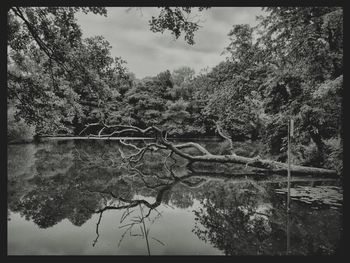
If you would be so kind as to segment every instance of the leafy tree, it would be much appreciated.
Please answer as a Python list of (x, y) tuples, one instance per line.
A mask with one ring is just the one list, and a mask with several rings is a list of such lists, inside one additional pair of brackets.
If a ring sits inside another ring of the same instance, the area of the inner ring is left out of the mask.
[[(181, 32), (185, 34), (184, 39), (188, 44), (193, 45), (194, 43), (194, 34), (199, 28), (199, 20), (195, 21), (188, 16), (193, 12), (193, 8), (189, 7), (161, 7), (160, 13), (157, 18), (153, 16), (149, 22), (151, 32), (159, 32), (164, 33), (164, 31), (169, 30), (174, 37), (177, 39), (181, 36)], [(208, 9), (208, 7), (198, 7), (199, 12), (203, 11), (204, 9)]]
[[(334, 7), (321, 7), (299, 8), (276, 7), (266, 9), (268, 15), (260, 18), (260, 23), (255, 29), (247, 25), (235, 25), (229, 33), (230, 43), (225, 51), (228, 56), (227, 61), (221, 63), (203, 76), (201, 81), (194, 85), (198, 87), (197, 100), (202, 100), (204, 105), (201, 111), (203, 115), (221, 124), (236, 140), (255, 139), (261, 136), (267, 147), (267, 152), (283, 160), (286, 158), (286, 140), (288, 119), (293, 117), (296, 124), (295, 141), (295, 152), (299, 159), (301, 151), (312, 142), (317, 146), (319, 158), (313, 163), (322, 167), (327, 149), (324, 140), (342, 136), (341, 112), (342, 76), (342, 9)], [(327, 100), (322, 104), (321, 94), (327, 94), (326, 90), (331, 91)]]
[(170, 77), (170, 71), (160, 73), (157, 77), (146, 79), (137, 84), (133, 87), (125, 94), (125, 98), (127, 105), (122, 114), (127, 117), (131, 117), (135, 124), (141, 127), (145, 127), (153, 125), (158, 125), (162, 123), (162, 113), (165, 109), (166, 100), (165, 98), (167, 89), (171, 89), (172, 85)]
[[(295, 118), (298, 128), (295, 136), (301, 143), (305, 144), (312, 140), (317, 146), (320, 157), (317, 165), (322, 165), (325, 151), (324, 139), (336, 136), (341, 136), (341, 124), (338, 120), (341, 116), (341, 99), (342, 87), (341, 83), (343, 68), (342, 64), (343, 48), (343, 24), (342, 20), (343, 14), (342, 8), (338, 7), (276, 7), (267, 9), (269, 15), (260, 18), (260, 35), (258, 41), (261, 49), (260, 56), (261, 61), (271, 67), (265, 82), (265, 108), (267, 113), (282, 117), (286, 116)], [(326, 86), (334, 87), (332, 103), (320, 104), (319, 90)], [(280, 138), (286, 136), (286, 128), (284, 133), (280, 133)], [(338, 84), (332, 86), (333, 81)], [(332, 116), (328, 115), (332, 111)]]
[(254, 60), (257, 47), (253, 42), (252, 29), (247, 25), (236, 25), (229, 33), (231, 44), (225, 49), (229, 56), (226, 62), (222, 62), (206, 74), (206, 83), (204, 87), (199, 86), (197, 92), (206, 103), (201, 113), (217, 122), (236, 140), (244, 140), (248, 138), (257, 139), (261, 125), (263, 112), (261, 103), (259, 103), (260, 99), (259, 87), (263, 81), (266, 69), (263, 65), (255, 62)]
[(119, 91), (124, 92), (125, 86), (128, 86), (128, 76), (124, 70), (123, 65), (124, 61), (120, 58), (112, 58), (110, 54), (111, 46), (103, 37), (98, 36), (96, 37), (88, 38), (83, 40), (83, 44), (79, 50), (75, 54), (78, 61), (83, 64), (88, 71), (88, 75), (84, 74), (77, 75), (72, 83), (74, 83), (73, 89), (76, 90), (80, 97), (79, 103), (82, 107), (83, 115), (76, 115), (75, 125), (77, 126), (76, 130), (80, 131), (85, 124), (104, 120), (108, 119), (111, 113), (118, 108), (118, 101), (121, 95)]
[(318, 150), (318, 160), (314, 159), (313, 165), (323, 166), (326, 152), (329, 153), (329, 147), (325, 145), (327, 140), (337, 137), (342, 138), (342, 132), (341, 113), (343, 36), (342, 27), (342, 8), (336, 7), (313, 7), (307, 8), (289, 7), (266, 8), (268, 15), (260, 18), (260, 23), (255, 29), (247, 25), (234, 25), (229, 34), (230, 43), (224, 52), (228, 55), (227, 61), (221, 63), (205, 74), (195, 78), (191, 84), (194, 88), (194, 99), (197, 104), (200, 112), (207, 120), (211, 120), (208, 126), (213, 126), (214, 121), (220, 123), (230, 134), (235, 140), (256, 139), (261, 136), (267, 147), (267, 152), (283, 161), (286, 157), (287, 122), (291, 117), (295, 120), (296, 126), (293, 144), (296, 157), (301, 162), (308, 162), (305, 150), (311, 143), (315, 143)]
[(185, 100), (190, 100), (192, 96), (192, 92), (191, 88), (190, 83), (193, 79), (195, 74), (195, 71), (189, 67), (183, 66), (173, 71), (171, 75), (172, 77), (173, 83), (174, 85), (171, 91), (171, 98), (174, 99), (179, 99), (181, 98)]
[[(130, 121), (141, 127), (156, 125), (169, 129), (178, 134), (213, 134), (217, 122), (236, 140), (261, 139), (267, 146), (266, 152), (283, 161), (286, 157), (286, 138), (288, 118), (294, 118), (296, 126), (293, 144), (297, 162), (312, 163), (319, 166), (328, 165), (340, 154), (343, 135), (341, 118), (343, 58), (343, 10), (339, 7), (266, 7), (267, 15), (260, 18), (260, 24), (253, 28), (248, 25), (234, 25), (228, 35), (230, 42), (225, 51), (227, 59), (208, 72), (195, 76), (192, 69), (185, 66), (171, 72), (165, 71), (156, 76), (138, 80), (126, 71), (121, 58), (111, 58), (109, 43), (101, 37), (82, 39), (80, 30), (73, 15), (78, 11), (107, 15), (104, 8), (16, 8), (8, 12), (9, 40), (9, 98), (16, 102), (18, 118), (22, 117), (28, 124), (35, 124), (38, 133), (52, 133), (56, 131), (80, 131), (86, 123), (100, 121), (126, 123)], [(199, 27), (199, 22), (187, 17), (195, 11), (189, 7), (160, 8), (160, 15), (150, 21), (152, 32), (163, 32), (168, 29), (177, 38), (184, 33), (186, 42), (193, 44), (194, 33)], [(307, 156), (311, 152), (306, 149), (316, 144), (318, 158)], [(335, 146), (338, 137), (341, 142)], [(200, 13), (206, 8), (199, 8)], [(330, 160), (326, 155), (333, 156)]]
[[(97, 14), (106, 15), (106, 8), (66, 8), (60, 7), (36, 8), (32, 7), (24, 8), (14, 7), (8, 12), (9, 34), (9, 55), (8, 76), (9, 100), (16, 100), (17, 115), (23, 117), (27, 123), (36, 125), (37, 133), (51, 133), (59, 131), (69, 132), (71, 124), (78, 126), (92, 119), (103, 119), (109, 108), (101, 109), (101, 102), (108, 98), (113, 99), (119, 95), (115, 86), (119, 75), (124, 75), (123, 61), (119, 58), (111, 59), (110, 54), (111, 45), (101, 37), (90, 38), (83, 40), (81, 31), (74, 16), (77, 11), (90, 12)], [(92, 110), (83, 103), (87, 101), (94, 101), (94, 106), (97, 110)], [(87, 116), (88, 112), (92, 112), (92, 116)]]
[(195, 73), (194, 69), (191, 68), (186, 66), (182, 66), (181, 68), (175, 69), (171, 75), (172, 75), (172, 77), (174, 85), (180, 86), (185, 84), (192, 80), (195, 74)]
[(189, 131), (189, 127), (187, 127), (192, 125), (188, 122), (190, 115), (191, 114), (187, 111), (188, 105), (188, 103), (182, 99), (180, 99), (174, 102), (168, 101), (166, 104), (166, 110), (163, 115), (163, 117), (166, 121), (164, 125), (167, 130), (171, 134), (183, 135), (187, 133)]

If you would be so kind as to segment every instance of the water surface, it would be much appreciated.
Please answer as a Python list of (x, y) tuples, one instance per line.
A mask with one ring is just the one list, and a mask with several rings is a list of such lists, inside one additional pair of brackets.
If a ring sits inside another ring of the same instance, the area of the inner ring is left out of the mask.
[[(285, 176), (256, 177), (250, 176), (232, 176), (233, 172), (246, 172), (242, 166), (234, 167), (201, 165), (189, 170), (184, 160), (169, 158), (165, 152), (146, 153), (143, 164), (132, 169), (122, 162), (120, 148), (125, 155), (131, 153), (114, 141), (50, 141), (43, 144), (8, 145), (8, 255), (210, 255), (283, 255), (287, 254), (310, 255), (336, 254), (339, 249), (342, 230), (342, 187), (340, 181), (325, 178), (293, 177), (292, 190), (291, 215), (286, 214)], [(224, 146), (217, 142), (200, 142), (214, 153), (222, 151)]]

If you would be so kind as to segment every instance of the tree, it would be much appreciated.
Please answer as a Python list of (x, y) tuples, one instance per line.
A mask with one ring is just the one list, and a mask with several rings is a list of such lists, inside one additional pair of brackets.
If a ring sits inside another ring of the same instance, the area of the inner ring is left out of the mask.
[[(188, 44), (192, 45), (195, 43), (193, 37), (194, 39), (194, 34), (199, 28), (199, 20), (195, 21), (189, 16), (194, 9), (190, 7), (161, 7), (160, 13), (157, 18), (153, 16), (149, 22), (151, 32), (159, 32), (163, 33), (165, 30), (169, 30), (171, 33), (177, 39), (181, 36), (181, 32), (185, 34), (184, 39)], [(205, 9), (208, 9), (208, 7), (198, 7), (198, 11), (201, 12)]]
[(173, 83), (173, 87), (169, 92), (172, 100), (176, 100), (181, 98), (187, 101), (189, 101), (192, 96), (192, 92), (191, 88), (190, 83), (193, 79), (195, 74), (195, 71), (189, 67), (184, 66), (174, 70), (171, 75)]
[[(342, 128), (339, 122), (332, 122), (330, 116), (325, 112), (333, 112), (337, 121), (341, 115), (341, 85), (337, 85), (335, 104), (328, 104), (321, 105), (314, 95), (320, 87), (328, 85), (337, 79), (342, 79), (343, 69), (342, 63), (343, 45), (343, 24), (342, 20), (343, 14), (342, 8), (338, 7), (276, 7), (267, 9), (268, 16), (260, 18), (260, 34), (258, 42), (261, 49), (260, 58), (262, 62), (268, 64), (271, 68), (265, 82), (265, 108), (267, 113), (282, 117), (286, 116), (294, 118), (300, 127), (297, 131), (296, 138), (301, 138), (301, 143), (305, 144), (312, 140), (316, 145), (320, 154), (319, 165), (323, 165), (325, 149), (324, 139), (340, 135)], [(280, 138), (286, 136), (286, 131), (280, 134)], [(334, 130), (331, 135), (330, 130)]]
[[(248, 25), (234, 25), (228, 35), (230, 43), (225, 50), (228, 58), (205, 74), (194, 75), (194, 71), (185, 66), (171, 73), (167, 71), (141, 81), (133, 79), (125, 69), (121, 58), (111, 59), (109, 43), (101, 37), (82, 39), (80, 30), (75, 21), (74, 14), (77, 10), (105, 14), (105, 9), (45, 8), (12, 8), (9, 14), (9, 44), (11, 48), (9, 71), (9, 92), (11, 99), (17, 99), (18, 115), (37, 125), (38, 131), (51, 133), (55, 130), (82, 130), (85, 124), (95, 122), (131, 124), (144, 128), (154, 125), (181, 134), (214, 134), (217, 123), (233, 140), (262, 140), (266, 145), (266, 153), (279, 161), (285, 162), (286, 156), (287, 121), (292, 117), (296, 124), (293, 150), (298, 164), (313, 164), (317, 166), (333, 168), (331, 163), (341, 155), (342, 132), (341, 111), (342, 96), (343, 12), (340, 7), (267, 7), (267, 16), (260, 18), (260, 24), (253, 28)], [(187, 15), (194, 13), (194, 8), (166, 7), (161, 9), (159, 17), (151, 19), (150, 26), (155, 33), (170, 30), (177, 38), (184, 33), (187, 41), (192, 45), (194, 32), (199, 28), (199, 21), (194, 22)], [(310, 150), (315, 144), (315, 154)], [(205, 8), (199, 8), (200, 13)]]
[(97, 36), (90, 38), (84, 39), (82, 47), (75, 52), (75, 58), (84, 66), (87, 71), (83, 74), (78, 72), (74, 79), (71, 79), (72, 87), (79, 95), (79, 103), (82, 107), (82, 115), (75, 115), (75, 129), (78, 133), (86, 123), (89, 123), (108, 119), (113, 112), (118, 109), (118, 103), (121, 99), (121, 95), (119, 91), (123, 92), (124, 87), (128, 84), (128, 76), (123, 65), (126, 62), (119, 58), (111, 58), (111, 45), (101, 36)]
[(163, 115), (164, 121), (165, 119), (165, 125), (164, 123), (163, 127), (168, 130), (170, 135), (174, 135), (175, 134), (180, 135), (184, 135), (188, 132), (190, 131), (189, 126), (192, 124), (188, 122), (190, 118), (190, 114), (187, 109), (188, 107), (188, 103), (181, 98), (181, 99), (178, 100), (174, 102), (168, 101), (166, 104), (166, 110)]
[[(98, 138), (109, 137), (113, 135), (121, 135), (126, 133), (132, 133), (141, 136), (151, 136), (157, 142), (153, 143), (147, 143), (143, 140), (144, 146), (140, 147), (132, 144), (125, 144), (128, 146), (138, 151), (124, 158), (126, 162), (137, 164), (143, 157), (146, 152), (163, 149), (170, 151), (169, 156), (175, 154), (188, 161), (188, 166), (190, 166), (194, 163), (204, 162), (205, 163), (225, 163), (243, 164), (247, 167), (251, 167), (258, 168), (253, 170), (255, 173), (264, 175), (272, 173), (281, 174), (285, 174), (288, 168), (288, 164), (260, 158), (259, 156), (252, 158), (237, 155), (233, 152), (227, 155), (219, 155), (210, 153), (209, 151), (199, 144), (191, 142), (177, 145), (167, 140), (168, 132), (156, 126), (150, 126), (144, 129), (138, 127), (131, 124), (125, 125), (108, 125), (104, 123), (87, 124), (85, 129), (80, 133), (84, 134), (90, 130), (92, 126), (95, 131), (97, 128), (97, 134), (92, 134), (88, 135)], [(299, 165), (291, 165), (289, 170), (295, 174), (300, 174), (334, 176), (337, 175), (337, 171), (327, 169), (301, 166)], [(197, 151), (194, 153), (188, 153), (185, 149), (191, 148)], [(225, 139), (230, 140), (231, 145), (233, 144), (229, 137), (224, 137)]]
[(247, 25), (235, 25), (228, 35), (231, 42), (225, 51), (228, 55), (227, 60), (214, 67), (210, 72), (206, 74), (206, 87), (199, 87), (198, 92), (206, 95), (201, 95), (206, 103), (202, 111), (205, 116), (210, 116), (215, 120), (236, 140), (257, 139), (259, 135), (263, 120), (263, 106), (260, 102), (261, 98), (259, 91), (259, 87), (263, 82), (266, 71), (266, 67), (254, 60), (257, 52), (258, 54), (258, 47), (253, 41), (253, 29)]
[[(312, 162), (320, 167), (324, 164), (326, 156), (330, 151), (326, 141), (342, 135), (341, 119), (342, 69), (342, 9), (334, 7), (286, 8), (282, 7), (266, 8), (268, 15), (260, 18), (260, 23), (255, 29), (247, 25), (234, 25), (228, 35), (231, 42), (224, 51), (228, 56), (226, 61), (219, 64), (206, 74), (195, 80), (193, 85), (198, 87), (196, 100), (204, 102), (200, 110), (204, 116), (217, 122), (236, 140), (257, 139), (261, 138), (266, 145), (266, 152), (282, 161), (286, 160), (286, 147), (287, 125), (289, 118), (294, 118), (296, 125), (295, 139), (292, 144), (296, 145), (294, 152), (300, 162), (310, 163), (304, 149), (312, 142), (317, 146), (318, 158)], [(326, 104), (321, 103), (319, 92), (333, 89)]]
[(192, 68), (185, 66), (183, 66), (179, 68), (174, 70), (171, 75), (172, 75), (172, 77), (174, 85), (180, 86), (185, 84), (191, 81), (193, 78), (195, 74), (194, 68), (193, 70)]
[(172, 86), (171, 80), (169, 78), (171, 73), (167, 72), (163, 72), (156, 77), (144, 80), (137, 84), (128, 91), (125, 95), (125, 99), (127, 103), (122, 113), (125, 117), (126, 121), (128, 116), (132, 119), (135, 124), (141, 127), (145, 127), (149, 125), (154, 125), (162, 123), (162, 113), (165, 109), (166, 98), (164, 98), (166, 95), (166, 90), (171, 88)]
[[(30, 124), (36, 124), (36, 133), (51, 133), (59, 131), (70, 132), (70, 125), (77, 125), (89, 121), (95, 117), (82, 120), (91, 108), (86, 110), (80, 101), (87, 98), (94, 101), (96, 107), (101, 105), (100, 101), (107, 97), (114, 99), (118, 94), (114, 85), (119, 75), (125, 76), (124, 62), (119, 58), (111, 59), (110, 54), (111, 45), (101, 37), (97, 37), (84, 40), (81, 37), (82, 33), (73, 14), (80, 10), (85, 13), (92, 12), (96, 14), (106, 15), (106, 8), (68, 8), (58, 7), (38, 8), (30, 7), (26, 8), (12, 7), (8, 13), (9, 33), (9, 55), (8, 76), (9, 100), (16, 100), (17, 114)], [(103, 118), (106, 111), (100, 110), (94, 112), (98, 119)]]

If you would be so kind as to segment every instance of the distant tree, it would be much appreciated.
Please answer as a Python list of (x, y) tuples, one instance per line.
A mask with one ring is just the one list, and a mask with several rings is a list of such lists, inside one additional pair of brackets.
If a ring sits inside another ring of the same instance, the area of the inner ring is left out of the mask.
[(189, 85), (192, 80), (193, 80), (195, 73), (193, 69), (189, 67), (184, 66), (177, 69), (172, 72), (172, 78), (174, 85), (173, 89), (170, 91), (172, 99), (177, 99), (181, 98), (185, 100), (189, 100), (191, 98), (192, 94), (191, 86)]
[(192, 124), (188, 122), (190, 117), (190, 113), (188, 111), (188, 103), (182, 99), (180, 99), (174, 102), (168, 101), (166, 104), (166, 110), (163, 115), (165, 122), (164, 126), (170, 134), (174, 134), (181, 135), (185, 134), (191, 129), (187, 126), (192, 126)]
[(177, 69), (175, 69), (171, 75), (172, 75), (172, 77), (174, 85), (180, 86), (192, 80), (195, 74), (194, 68), (193, 70), (192, 68), (185, 66), (184, 66)]
[(165, 72), (160, 74), (156, 77), (147, 79), (142, 81), (128, 91), (125, 95), (126, 106), (123, 110), (122, 116), (124, 115), (126, 121), (129, 116), (135, 125), (139, 125), (141, 127), (145, 127), (151, 125), (162, 124), (162, 113), (165, 109), (166, 100), (164, 97), (168, 88), (171, 88), (172, 84), (169, 78), (170, 74), (169, 72)]

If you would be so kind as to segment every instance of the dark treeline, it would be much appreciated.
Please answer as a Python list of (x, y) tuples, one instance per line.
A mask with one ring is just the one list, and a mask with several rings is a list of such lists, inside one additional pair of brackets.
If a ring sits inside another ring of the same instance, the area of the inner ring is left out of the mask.
[[(8, 106), (10, 114), (8, 120), (8, 135), (10, 140), (28, 133), (39, 135), (69, 134), (76, 135), (89, 123), (104, 121), (108, 124), (131, 124), (143, 128), (153, 125), (163, 128), (173, 136), (186, 136), (215, 135), (217, 123), (236, 141), (256, 141), (264, 145), (264, 154), (282, 161), (286, 161), (287, 125), (289, 118), (294, 118), (293, 155), (296, 163), (342, 170), (342, 119), (343, 51), (343, 9), (338, 7), (279, 7), (265, 8), (266, 15), (258, 18), (259, 22), (255, 28), (245, 24), (234, 25), (228, 35), (230, 43), (225, 50), (226, 59), (212, 69), (196, 74), (193, 69), (185, 66), (171, 72), (167, 70), (155, 76), (137, 80), (134, 74), (128, 71), (122, 58), (112, 58), (111, 47), (107, 40), (100, 36), (84, 38), (74, 14), (79, 11), (107, 16), (106, 8), (67, 8), (59, 7), (39, 8), (29, 7), (25, 8), (11, 8), (8, 13)], [(193, 33), (198, 29), (194, 23), (170, 28), (168, 22), (175, 18), (169, 14), (186, 14), (190, 8), (162, 8), (159, 17), (150, 21), (151, 30), (155, 32), (171, 31), (177, 38), (184, 32), (187, 43), (194, 44)]]

